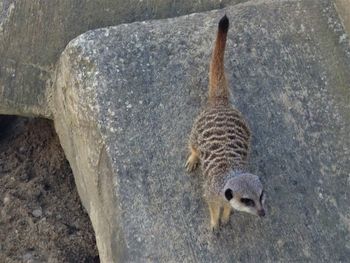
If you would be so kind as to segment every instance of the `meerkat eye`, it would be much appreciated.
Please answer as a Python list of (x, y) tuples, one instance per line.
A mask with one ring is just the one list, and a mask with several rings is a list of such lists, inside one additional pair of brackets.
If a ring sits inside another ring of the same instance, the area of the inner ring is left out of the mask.
[(225, 196), (228, 201), (230, 201), (233, 197), (233, 193), (231, 189), (227, 189), (225, 192)]
[(255, 206), (255, 204), (253, 200), (248, 198), (241, 198), (241, 202), (247, 206), (251, 206), (251, 207)]

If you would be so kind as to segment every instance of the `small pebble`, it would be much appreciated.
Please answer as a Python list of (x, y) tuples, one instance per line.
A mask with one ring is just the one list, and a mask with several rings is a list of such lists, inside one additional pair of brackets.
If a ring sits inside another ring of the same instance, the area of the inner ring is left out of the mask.
[(6, 195), (4, 198), (3, 202), (5, 205), (9, 203), (10, 201), (10, 196)]
[(52, 216), (52, 212), (50, 211), (46, 211), (46, 215), (48, 216)]
[(24, 148), (23, 146), (19, 148), (19, 151), (20, 153), (24, 153), (26, 149), (25, 150), (25, 146)]
[(26, 261), (31, 260), (33, 256), (32, 253), (29, 252), (23, 255), (23, 260)]
[(32, 215), (35, 217), (41, 217), (42, 215), (42, 210), (40, 209), (36, 209), (32, 211)]

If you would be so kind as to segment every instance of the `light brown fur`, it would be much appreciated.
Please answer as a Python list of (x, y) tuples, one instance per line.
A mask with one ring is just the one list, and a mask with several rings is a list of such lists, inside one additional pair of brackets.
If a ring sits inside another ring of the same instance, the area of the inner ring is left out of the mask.
[[(191, 132), (189, 145), (190, 153), (186, 165), (188, 171), (194, 171), (200, 162), (205, 180), (204, 190), (205, 197), (209, 207), (210, 215), (211, 228), (215, 229), (219, 226), (219, 222), (226, 224), (229, 220), (232, 209), (231, 207), (253, 213), (246, 207), (241, 208), (235, 202), (246, 195), (249, 191), (253, 192), (255, 197), (255, 192), (262, 196), (262, 188), (259, 180), (255, 184), (255, 177), (245, 176), (238, 177), (236, 176), (244, 174), (250, 147), (251, 132), (241, 113), (230, 105), (229, 100), (230, 94), (224, 70), (224, 54), (229, 21), (225, 15), (220, 21), (210, 66), (209, 87), (209, 97), (207, 106), (199, 115), (195, 121)], [(231, 191), (236, 197), (231, 199), (227, 199), (226, 195), (230, 195)], [(263, 205), (255, 205), (261, 209)]]

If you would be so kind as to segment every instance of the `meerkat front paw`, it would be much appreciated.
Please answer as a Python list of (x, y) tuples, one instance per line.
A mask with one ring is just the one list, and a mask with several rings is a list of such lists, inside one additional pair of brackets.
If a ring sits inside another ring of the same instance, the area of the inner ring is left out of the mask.
[(192, 172), (193, 171), (198, 167), (199, 163), (199, 159), (198, 157), (193, 155), (192, 153), (188, 158), (186, 163), (185, 166), (188, 172)]
[(232, 212), (232, 208), (231, 208), (230, 204), (225, 204), (223, 207), (223, 209), (221, 219), (221, 225), (226, 225), (230, 220), (230, 216)]
[(190, 154), (185, 165), (186, 168), (188, 172), (191, 172), (195, 170), (198, 166), (200, 161), (198, 152), (192, 145), (190, 148)]
[(229, 224), (230, 218), (230, 216), (225, 216), (224, 218), (224, 215), (221, 219), (220, 224), (221, 222), (221, 226), (225, 226), (228, 222)]
[(213, 233), (219, 232), (217, 231), (220, 229), (220, 225), (219, 222), (212, 222), (211, 220), (210, 224), (210, 228)]
[(219, 203), (214, 200), (215, 201), (208, 201), (209, 208), (210, 214), (210, 228), (212, 231), (213, 232), (217, 232), (220, 226), (219, 222), (220, 216), (220, 212), (221, 208)]

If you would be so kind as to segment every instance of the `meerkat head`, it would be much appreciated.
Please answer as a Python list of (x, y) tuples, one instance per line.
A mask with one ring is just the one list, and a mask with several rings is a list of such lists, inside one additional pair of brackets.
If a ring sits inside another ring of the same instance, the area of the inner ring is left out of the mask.
[(228, 180), (225, 185), (223, 192), (224, 197), (231, 205), (235, 210), (247, 212), (251, 214), (261, 216), (259, 217), (265, 216), (265, 211), (264, 206), (265, 196), (262, 184), (258, 176), (252, 174), (246, 173), (242, 173)]

